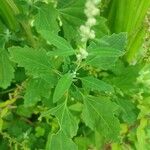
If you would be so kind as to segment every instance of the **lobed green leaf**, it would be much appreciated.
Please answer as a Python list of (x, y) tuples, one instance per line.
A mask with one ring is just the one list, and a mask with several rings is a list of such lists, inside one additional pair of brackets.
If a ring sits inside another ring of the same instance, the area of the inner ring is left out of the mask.
[(101, 97), (97, 97), (89, 96), (84, 98), (83, 114), (82, 112), (83, 119), (86, 125), (90, 127), (92, 130), (96, 130), (105, 137), (110, 140), (111, 140), (115, 141), (119, 139), (118, 138), (120, 127), (119, 120), (114, 115), (117, 108), (117, 106), (109, 100), (105, 98)]

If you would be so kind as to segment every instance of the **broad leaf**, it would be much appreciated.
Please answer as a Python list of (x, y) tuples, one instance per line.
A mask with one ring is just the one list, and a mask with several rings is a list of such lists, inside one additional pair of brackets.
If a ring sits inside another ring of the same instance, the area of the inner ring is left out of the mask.
[(38, 101), (40, 101), (42, 97), (49, 98), (51, 93), (52, 84), (50, 81), (49, 83), (42, 79), (36, 78), (38, 79), (30, 79), (28, 83), (27, 84), (26, 90), (24, 98), (24, 104), (27, 106), (35, 105)]
[(85, 0), (58, 0), (58, 9), (60, 17), (62, 22), (65, 38), (67, 38), (69, 40), (73, 40), (77, 39), (78, 35), (78, 30), (81, 24), (85, 24), (84, 23), (86, 19), (85, 15), (84, 14), (84, 10), (83, 12), (85, 5)]
[(120, 74), (116, 76), (111, 79), (112, 84), (114, 85), (123, 91), (125, 92), (123, 93), (129, 93), (130, 90), (131, 92), (133, 88), (137, 88), (138, 90), (137, 83), (137, 77), (139, 76), (139, 72), (141, 68), (141, 66), (140, 65), (136, 65), (134, 66), (122, 67), (121, 72)]
[(46, 150), (78, 150), (77, 145), (69, 138), (61, 131), (60, 131), (55, 135), (49, 134), (46, 146)]
[(91, 76), (89, 76), (81, 78), (83, 85), (83, 87), (93, 90), (95, 90), (105, 92), (113, 92), (113, 87), (105, 82), (96, 78), (95, 78)]
[(109, 34), (109, 29), (107, 25), (107, 19), (100, 16), (99, 15), (96, 19), (97, 21), (96, 25), (92, 28), (94, 29), (96, 35), (96, 39), (97, 37), (98, 39), (104, 36)]
[(117, 34), (113, 34), (110, 36), (105, 36), (101, 39), (110, 45), (107, 46), (110, 46), (115, 49), (118, 50), (123, 51), (124, 50), (127, 43), (127, 34), (125, 33), (121, 33)]
[(90, 96), (89, 96), (84, 99), (83, 114), (82, 112), (83, 119), (86, 125), (90, 127), (92, 130), (96, 130), (105, 137), (110, 140), (116, 140), (118, 139), (119, 131), (120, 126), (119, 121), (114, 115), (115, 110), (116, 112), (117, 107), (116, 105), (107, 99), (99, 97), (99, 98), (94, 97)]
[(12, 80), (14, 77), (14, 68), (13, 68), (9, 59), (8, 54), (6, 50), (1, 50), (0, 48), (0, 87), (5, 88), (7, 88), (10, 84)]
[(66, 56), (74, 54), (74, 51), (70, 44), (63, 38), (57, 35), (58, 31), (59, 31), (58, 28), (57, 21), (58, 13), (56, 9), (51, 5), (45, 5), (40, 8), (37, 16), (35, 20), (35, 25), (38, 31), (42, 36), (44, 39), (48, 41), (48, 43), (52, 44), (57, 47), (58, 50), (55, 52), (56, 51), (49, 52), (51, 56), (52, 55), (56, 56), (58, 55), (63, 56), (61, 55)]
[(59, 100), (65, 93), (70, 87), (73, 79), (71, 74), (70, 73), (66, 73), (68, 74), (63, 75), (59, 80), (56, 86), (53, 97), (53, 102), (55, 102), (59, 101)]
[(57, 47), (57, 50), (51, 51), (47, 54), (51, 55), (64, 56), (68, 56), (74, 54), (75, 52), (71, 45), (63, 38), (53, 33), (46, 30), (41, 30), (40, 32), (43, 37), (51, 44), (52, 44)]
[(42, 49), (38, 50), (33, 49), (28, 47), (20, 48), (22, 47), (13, 47), (9, 49), (10, 55), (11, 53), (12, 60), (16, 62), (19, 66), (23, 67), (33, 75), (37, 77), (42, 76), (40, 75), (50, 74), (51, 70), (51, 67), (49, 58), (46, 53), (46, 51)]
[(135, 122), (137, 118), (138, 114), (138, 110), (137, 109), (134, 105), (135, 104), (131, 102), (133, 101), (127, 99), (126, 97), (126, 99), (118, 98), (116, 101), (116, 102), (120, 107), (122, 111), (122, 114), (121, 112), (123, 120), (129, 124), (131, 124)]
[(47, 112), (49, 113), (56, 116), (58, 120), (60, 125), (60, 129), (69, 137), (71, 138), (77, 134), (78, 126), (78, 121), (72, 114), (68, 108), (66, 104), (66, 102), (63, 103), (54, 108)]
[(91, 43), (89, 47), (88, 48), (89, 56), (86, 61), (86, 63), (95, 67), (101, 68), (104, 69), (108, 69), (115, 64), (115, 63), (119, 58), (119, 57), (124, 55), (124, 50), (126, 42), (126, 34), (122, 33), (118, 34), (114, 34), (110, 36), (106, 36), (102, 38), (94, 43)]
[(45, 5), (41, 7), (40, 6), (39, 11), (35, 19), (34, 24), (38, 32), (40, 32), (42, 30), (46, 30), (51, 32), (56, 33), (60, 30), (59, 29), (57, 21), (58, 13), (56, 9), (51, 5)]

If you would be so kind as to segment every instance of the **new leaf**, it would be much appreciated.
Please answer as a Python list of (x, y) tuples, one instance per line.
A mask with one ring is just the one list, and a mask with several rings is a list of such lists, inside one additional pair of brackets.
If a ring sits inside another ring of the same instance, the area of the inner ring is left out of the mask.
[(56, 102), (60, 100), (60, 99), (70, 87), (73, 79), (71, 74), (67, 73), (68, 74), (63, 75), (59, 80), (56, 86), (53, 97), (53, 102)]

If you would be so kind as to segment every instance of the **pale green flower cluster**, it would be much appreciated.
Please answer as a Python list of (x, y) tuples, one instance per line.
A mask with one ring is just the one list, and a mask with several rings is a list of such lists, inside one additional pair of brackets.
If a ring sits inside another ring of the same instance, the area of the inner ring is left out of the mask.
[(86, 49), (82, 48), (79, 48), (79, 51), (77, 55), (75, 56), (77, 56), (77, 60), (80, 61), (83, 59), (86, 59), (88, 55), (88, 51), (87, 53)]
[[(98, 4), (102, 1), (100, 0), (87, 0), (86, 5), (85, 3), (85, 8), (84, 12), (87, 18), (87, 20), (84, 25), (81, 25), (80, 28), (80, 32), (81, 40), (85, 45), (89, 39), (94, 39), (95, 37), (95, 33), (93, 29), (92, 31), (92, 28), (95, 24), (96, 26), (96, 18), (95, 18), (100, 12), (97, 6), (98, 6)], [(79, 53), (77, 55), (77, 59), (78, 61), (82, 61), (82, 59), (86, 59), (88, 55), (88, 51), (87, 53), (86, 48), (79, 48)]]
[(87, 42), (88, 39), (93, 39), (95, 38), (95, 34), (94, 30), (90, 29), (95, 25), (96, 25), (96, 19), (95, 17), (100, 13), (98, 8), (97, 7), (97, 6), (100, 2), (100, 0), (87, 0), (86, 5), (85, 3), (85, 8), (84, 12), (87, 18), (87, 20), (84, 25), (81, 25), (80, 28), (81, 41), (83, 42)]

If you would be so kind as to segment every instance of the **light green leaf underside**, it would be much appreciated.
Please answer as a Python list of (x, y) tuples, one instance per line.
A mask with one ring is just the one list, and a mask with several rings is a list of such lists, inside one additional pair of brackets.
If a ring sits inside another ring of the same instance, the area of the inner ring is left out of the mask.
[(118, 34), (114, 34), (110, 36), (106, 36), (100, 39), (101, 40), (96, 40), (96, 42), (91, 43), (89, 47), (88, 48), (89, 56), (86, 61), (86, 63), (95, 67), (101, 68), (104, 69), (108, 69), (112, 66), (116, 64), (115, 63), (119, 58), (119, 57), (124, 55), (124, 50), (126, 43), (126, 35), (125, 33), (122, 33)]

